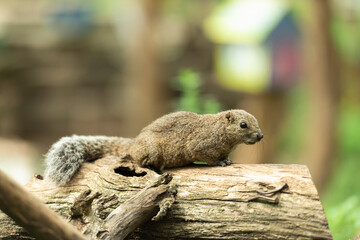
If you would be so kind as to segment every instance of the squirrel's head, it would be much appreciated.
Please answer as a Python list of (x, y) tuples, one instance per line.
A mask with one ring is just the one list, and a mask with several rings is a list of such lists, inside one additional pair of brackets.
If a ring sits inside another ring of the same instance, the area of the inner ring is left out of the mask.
[(231, 110), (220, 113), (224, 120), (226, 125), (226, 133), (231, 140), (237, 144), (242, 143), (249, 144), (253, 144), (261, 140), (264, 136), (255, 117), (247, 112), (243, 110)]

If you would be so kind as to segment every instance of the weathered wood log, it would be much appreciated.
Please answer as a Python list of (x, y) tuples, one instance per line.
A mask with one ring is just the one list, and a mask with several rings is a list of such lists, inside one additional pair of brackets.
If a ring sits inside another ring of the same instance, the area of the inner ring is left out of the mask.
[[(169, 170), (173, 177), (172, 184), (176, 184), (178, 193), (175, 202), (164, 219), (159, 221), (149, 221), (145, 223), (132, 234), (129, 238), (152, 239), (257, 239), (332, 239), (331, 234), (318, 195), (307, 168), (300, 165), (249, 165), (236, 164), (225, 167), (194, 166)], [(82, 232), (90, 236), (94, 236), (94, 232), (102, 227), (95, 224), (103, 222), (115, 208), (129, 199), (144, 188), (149, 180), (153, 180), (159, 176), (151, 170), (136, 167), (128, 163), (121, 163), (115, 158), (109, 157), (90, 163), (86, 163), (70, 183), (62, 187), (54, 187), (45, 181), (35, 178), (27, 186), (32, 193), (66, 218)], [(0, 237), (21, 236), (24, 240), (23, 230), (2, 214), (0, 214)], [(83, 209), (74, 207), (74, 202), (78, 202), (80, 194), (90, 190), (92, 194), (87, 199), (92, 203)], [(273, 196), (267, 192), (282, 187), (286, 182), (289, 187), (275, 192)], [(270, 197), (278, 199), (278, 203), (266, 199)]]
[[(225, 168), (215, 167), (177, 169), (170, 171), (174, 176), (174, 183), (178, 184), (178, 191), (177, 200), (166, 219), (156, 223), (150, 222), (139, 231), (144, 236), (168, 238), (173, 237), (191, 239), (211, 238), (216, 239), (333, 239), (316, 189), (306, 166), (296, 165), (249, 165), (235, 164)], [(275, 204), (266, 202), (248, 202), (259, 195), (258, 190), (266, 191), (282, 187), (285, 182), (289, 187), (278, 193), (279, 203)]]
[[(93, 192), (89, 189), (85, 190), (76, 197), (70, 207), (68, 219), (76, 226), (80, 229), (85, 230), (85, 234), (93, 239), (123, 239), (135, 229), (153, 217), (154, 220), (158, 220), (165, 216), (167, 211), (175, 200), (176, 189), (174, 187), (170, 188), (168, 184), (172, 179), (172, 175), (167, 173), (160, 175), (154, 174), (158, 177), (153, 181), (146, 185), (146, 187), (134, 196), (123, 203), (109, 214), (103, 221), (103, 218), (108, 214), (101, 211), (111, 209), (110, 207), (120, 204), (115, 195), (107, 196), (103, 198), (92, 208), (93, 201), (103, 195), (99, 192)], [(41, 203), (30, 197), (25, 198), (20, 195), (19, 191), (12, 191), (7, 184), (2, 184), (6, 181), (1, 181), (0, 187), (7, 187), (1, 190), (6, 190), (16, 197), (8, 198), (2, 191), (2, 197), (0, 203), (5, 202), (7, 208), (1, 208), (8, 214), (15, 219), (17, 223), (25, 227), (28, 232), (37, 239), (87, 239), (78, 231), (64, 231), (67, 223), (61, 225), (61, 218), (58, 224), (51, 223), (54, 221), (47, 221), (52, 213), (41, 208), (35, 209), (34, 206), (40, 207)], [(131, 175), (137, 176), (136, 171), (140, 168), (128, 162), (123, 164), (121, 168), (117, 167), (116, 170), (128, 176)], [(86, 220), (89, 214), (98, 214), (98, 219), (91, 218), (92, 222)], [(19, 232), (18, 235), (11, 236), (11, 240), (19, 236), (27, 238), (27, 234)], [(140, 169), (139, 177), (147, 174)], [(42, 177), (37, 176), (31, 186), (35, 181), (42, 180)], [(11, 200), (20, 204), (11, 205)], [(50, 184), (43, 181), (45, 188)], [(22, 191), (24, 195), (29, 194), (25, 191)], [(86, 228), (82, 225), (88, 223)], [(15, 211), (16, 214), (9, 214)], [(55, 214), (53, 217), (59, 218)], [(6, 230), (4, 225), (4, 229), (0, 233)], [(63, 229), (58, 227), (63, 225)], [(32, 211), (27, 212), (28, 208)], [(23, 208), (16, 209), (19, 206)], [(143, 170), (149, 171), (147, 168)], [(20, 220), (17, 216), (20, 215)]]

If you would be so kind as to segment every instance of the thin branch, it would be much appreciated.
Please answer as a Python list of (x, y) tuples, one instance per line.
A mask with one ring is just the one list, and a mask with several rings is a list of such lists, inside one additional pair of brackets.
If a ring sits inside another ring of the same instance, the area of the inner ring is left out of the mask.
[(58, 240), (56, 239), (82, 240), (87, 239), (70, 224), (65, 221), (58, 215), (52, 211), (38, 200), (31, 195), (20, 185), (13, 180), (0, 170), (0, 209), (14, 220), (19, 225), (25, 228), (29, 234), (37, 239), (42, 239), (46, 240), (51, 239)]

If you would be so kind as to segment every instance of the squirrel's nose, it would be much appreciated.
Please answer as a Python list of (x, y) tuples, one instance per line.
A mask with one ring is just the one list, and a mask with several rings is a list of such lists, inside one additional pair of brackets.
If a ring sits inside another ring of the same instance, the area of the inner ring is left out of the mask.
[(264, 136), (265, 135), (261, 132), (260, 131), (257, 135), (257, 140), (260, 141)]

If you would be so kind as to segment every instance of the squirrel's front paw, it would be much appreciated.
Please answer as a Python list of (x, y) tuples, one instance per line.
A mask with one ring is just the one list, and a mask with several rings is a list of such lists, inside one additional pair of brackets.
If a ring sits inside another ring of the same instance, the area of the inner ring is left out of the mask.
[(225, 166), (233, 164), (231, 163), (233, 162), (229, 159), (225, 159), (220, 161), (219, 160), (219, 165), (224, 167)]

